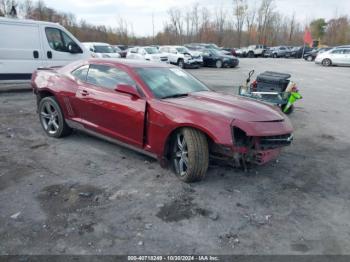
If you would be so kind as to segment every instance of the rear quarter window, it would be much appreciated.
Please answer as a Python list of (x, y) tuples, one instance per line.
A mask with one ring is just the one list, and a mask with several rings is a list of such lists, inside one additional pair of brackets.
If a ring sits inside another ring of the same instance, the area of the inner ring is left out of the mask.
[(78, 68), (71, 72), (72, 75), (77, 79), (85, 82), (87, 78), (87, 75), (89, 67), (88, 65), (83, 65), (85, 66), (82, 66)]

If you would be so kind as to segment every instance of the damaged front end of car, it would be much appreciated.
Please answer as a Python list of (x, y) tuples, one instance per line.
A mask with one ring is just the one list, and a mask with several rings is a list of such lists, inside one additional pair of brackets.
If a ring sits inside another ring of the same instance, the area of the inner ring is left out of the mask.
[[(210, 146), (212, 159), (223, 160), (236, 168), (241, 168), (245, 170), (251, 165), (262, 165), (275, 159), (279, 156), (282, 148), (288, 146), (292, 143), (293, 139), (292, 129), (289, 121), (279, 120), (280, 121), (262, 122), (256, 122), (245, 124), (246, 129), (240, 127), (235, 125), (232, 126), (232, 145), (223, 145), (213, 144)], [(248, 132), (244, 130), (249, 130)]]

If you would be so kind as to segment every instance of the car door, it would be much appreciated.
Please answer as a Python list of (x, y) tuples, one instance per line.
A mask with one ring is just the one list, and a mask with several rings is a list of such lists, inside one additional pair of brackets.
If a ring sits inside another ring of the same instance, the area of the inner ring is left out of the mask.
[(332, 64), (342, 64), (342, 63), (344, 59), (343, 49), (336, 49), (332, 51), (331, 50), (330, 57), (330, 58), (332, 62)]
[(350, 65), (350, 47), (349, 49), (345, 49), (344, 52), (344, 59), (343, 64), (346, 65)]
[[(73, 61), (79, 60), (87, 58), (88, 53), (83, 51), (86, 50), (81, 46), (66, 33), (62, 30), (58, 28), (44, 26), (43, 29), (43, 43), (44, 55), (45, 59), (44, 64), (46, 67), (55, 66), (60, 66), (65, 65)], [(81, 52), (73, 53), (69, 52), (68, 44), (72, 43), (79, 48)]]
[(213, 65), (213, 62), (212, 55), (209, 50), (204, 50), (203, 53), (203, 61), (204, 65), (209, 66)]
[(128, 94), (122, 93), (115, 91), (118, 84), (127, 84), (132, 86), (137, 90), (137, 85), (129, 74), (121, 69), (111, 65), (91, 64), (89, 68), (87, 77), (86, 84), (78, 89), (76, 96), (82, 105), (81, 113), (87, 126), (93, 130), (108, 136), (116, 138), (124, 142), (140, 147), (142, 147), (143, 143), (144, 121), (146, 104), (146, 100), (142, 98), (136, 98)]

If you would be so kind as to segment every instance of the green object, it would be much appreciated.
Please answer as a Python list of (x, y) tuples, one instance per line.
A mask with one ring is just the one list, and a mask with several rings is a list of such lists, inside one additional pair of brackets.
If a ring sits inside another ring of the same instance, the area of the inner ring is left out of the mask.
[(288, 110), (295, 102), (296, 101), (302, 98), (302, 96), (298, 93), (300, 92), (291, 92), (291, 93), (288, 99), (288, 103), (286, 105), (283, 110), (283, 111), (285, 114)]

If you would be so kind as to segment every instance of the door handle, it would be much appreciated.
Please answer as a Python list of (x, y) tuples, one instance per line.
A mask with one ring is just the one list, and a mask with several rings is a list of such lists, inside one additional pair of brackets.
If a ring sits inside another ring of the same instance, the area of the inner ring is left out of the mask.
[(81, 93), (82, 96), (88, 96), (89, 94), (87, 90), (82, 90)]
[(52, 52), (51, 51), (47, 51), (47, 57), (50, 59), (52, 59)]
[(39, 58), (39, 52), (36, 50), (33, 51), (33, 56), (35, 59)]

